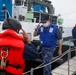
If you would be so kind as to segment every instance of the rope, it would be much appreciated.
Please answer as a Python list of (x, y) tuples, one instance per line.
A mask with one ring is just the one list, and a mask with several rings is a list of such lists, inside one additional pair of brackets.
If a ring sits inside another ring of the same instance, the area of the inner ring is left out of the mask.
[[(69, 48), (67, 51), (63, 53), (59, 58), (59, 56), (55, 57), (55, 59), (51, 62), (47, 64), (43, 65), (43, 63), (38, 66), (39, 67), (33, 68), (33, 71), (44, 67), (49, 65), (55, 62), (60, 59), (64, 56), (69, 52)], [(73, 48), (71, 48), (71, 52), (76, 50), (75, 48), (76, 48), (76, 47)], [(30, 70), (24, 73), (23, 74), (23, 75), (28, 73), (32, 71)], [(42, 65), (44, 66), (41, 66)]]
[[(58, 56), (54, 58), (53, 61), (47, 64), (43, 65), (44, 63), (40, 64), (38, 67), (35, 68), (33, 68), (33, 71), (42, 68), (49, 65), (59, 60), (59, 59), (61, 59), (62, 57), (65, 56), (67, 53), (72, 52), (76, 50), (76, 47), (73, 48), (71, 48), (69, 43), (69, 49), (63, 53), (61, 56)], [(28, 71), (27, 72), (23, 73), (23, 75), (31, 72), (31, 70)], [(74, 41), (72, 39), (68, 41)], [(70, 50), (71, 49), (71, 50)], [(39, 53), (40, 54), (40, 53)], [(43, 66), (42, 65), (43, 65)]]
[[(43, 63), (37, 67), (33, 69), (33, 71), (44, 67), (49, 65), (55, 62), (60, 59), (64, 56), (69, 52), (69, 48), (67, 51), (63, 53), (60, 57), (58, 55), (56, 59), (55, 57), (55, 60), (47, 64), (43, 65)], [(30, 71), (32, 70), (28, 71), (22, 74), (26, 74), (30, 72), (32, 72)], [(71, 52), (74, 51), (76, 50), (71, 50)], [(73, 48), (72, 47), (72, 49), (73, 49)], [(44, 66), (41, 66), (42, 65)]]

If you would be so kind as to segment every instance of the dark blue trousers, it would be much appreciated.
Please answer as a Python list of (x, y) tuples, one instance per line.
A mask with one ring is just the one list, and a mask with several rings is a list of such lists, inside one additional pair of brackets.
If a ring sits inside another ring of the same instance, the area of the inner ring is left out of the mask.
[[(52, 59), (53, 55), (54, 51), (55, 53), (55, 48), (47, 48), (43, 47), (42, 49), (42, 53), (43, 63), (46, 64), (50, 63)], [(44, 67), (43, 71), (43, 75), (52, 75), (51, 70), (51, 64), (49, 65), (45, 67)]]

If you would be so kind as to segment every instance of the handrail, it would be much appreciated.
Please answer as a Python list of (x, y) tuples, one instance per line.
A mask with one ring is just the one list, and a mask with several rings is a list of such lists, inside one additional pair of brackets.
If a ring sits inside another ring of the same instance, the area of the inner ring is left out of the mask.
[[(43, 63), (39, 65), (38, 67), (35, 68), (33, 68), (33, 71), (42, 68), (49, 65), (59, 60), (60, 59), (68, 53), (68, 56), (70, 52), (76, 51), (76, 49), (75, 49), (76, 47), (73, 48), (70, 47), (70, 43), (69, 43), (69, 49), (66, 51), (61, 56), (57, 56), (57, 58), (54, 59), (53, 61), (47, 64), (43, 65)], [(24, 73), (23, 73), (23, 75), (31, 72), (31, 70), (28, 71)], [(76, 39), (71, 39), (71, 40), (69, 40), (69, 42), (73, 41), (73, 40), (76, 40)], [(68, 72), (68, 75), (70, 75), (69, 72)], [(69, 62), (69, 59), (68, 62)], [(70, 71), (68, 70), (68, 71)], [(70, 51), (69, 51), (70, 50)], [(69, 58), (70, 59), (70, 58)], [(69, 69), (69, 68), (68, 68)]]
[[(55, 59), (57, 60), (52, 61), (52, 62), (47, 64), (40, 67), (40, 64), (38, 67), (34, 68), (33, 67), (33, 71), (44, 67), (49, 65), (57, 61), (63, 57), (63, 56), (67, 54), (69, 50), (68, 50), (62, 54), (63, 55), (57, 58)], [(26, 74), (32, 71), (30, 70), (24, 73), (22, 74)], [(71, 50), (71, 52), (73, 51), (75, 50)], [(42, 65), (42, 64), (41, 63), (41, 65)]]
[(29, 14), (29, 12), (32, 13), (37, 13), (46, 14), (52, 16), (53, 14), (46, 13), (44, 12), (32, 11), (27, 11)]
[[(62, 53), (62, 56), (61, 56), (55, 60), (50, 63), (47, 64), (40, 67), (37, 67), (33, 69), (33, 71), (44, 67), (49, 65), (60, 59), (60, 58), (64, 56)], [(28, 71), (22, 74), (26, 74), (30, 72), (32, 72), (30, 71), (32, 70)], [(67, 55), (67, 50), (66, 53)], [(65, 54), (65, 53), (64, 52), (64, 54)]]
[[(47, 64), (40, 67), (40, 64), (38, 67), (34, 68), (33, 67), (33, 71), (44, 67), (49, 65), (59, 60), (60, 59), (70, 51), (68, 50), (61, 55), (62, 56), (55, 58), (57, 59)], [(31, 72), (31, 70), (28, 71), (24, 73), (23, 74), (23, 75)], [(71, 52), (73, 51), (75, 50), (71, 50)], [(41, 65), (42, 65), (42, 64), (41, 63)]]

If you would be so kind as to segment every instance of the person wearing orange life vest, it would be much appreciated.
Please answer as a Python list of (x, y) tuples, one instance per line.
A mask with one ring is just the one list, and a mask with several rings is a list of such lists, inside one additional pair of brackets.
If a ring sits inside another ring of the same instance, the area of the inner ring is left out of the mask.
[[(7, 18), (9, 19), (5, 19), (2, 27), (3, 30), (4, 31), (0, 32), (0, 75), (3, 73), (6, 75), (22, 75), (24, 69), (26, 65), (25, 66), (25, 62), (26, 56), (25, 57), (26, 51), (25, 53), (26, 49), (31, 50), (32, 49), (33, 50), (34, 49), (35, 50), (34, 46), (27, 47), (26, 44), (25, 45), (23, 41), (26, 41), (27, 44), (31, 45), (31, 44), (30, 40), (29, 40), (27, 35), (25, 31), (23, 30), (22, 29), (23, 33), (23, 37), (19, 35), (19, 30), (23, 28), (22, 27), (20, 23), (19, 21), (18, 23), (18, 21), (11, 18)], [(37, 58), (37, 56), (34, 57)]]

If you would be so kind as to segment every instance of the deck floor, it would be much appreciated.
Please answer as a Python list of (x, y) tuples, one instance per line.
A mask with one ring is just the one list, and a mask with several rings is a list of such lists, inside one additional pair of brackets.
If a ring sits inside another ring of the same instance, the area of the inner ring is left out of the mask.
[[(55, 75), (68, 75), (68, 61), (63, 64), (59, 66), (53, 70), (52, 69), (52, 74)], [(70, 60), (70, 75), (72, 75), (76, 70), (76, 56), (71, 59)]]

